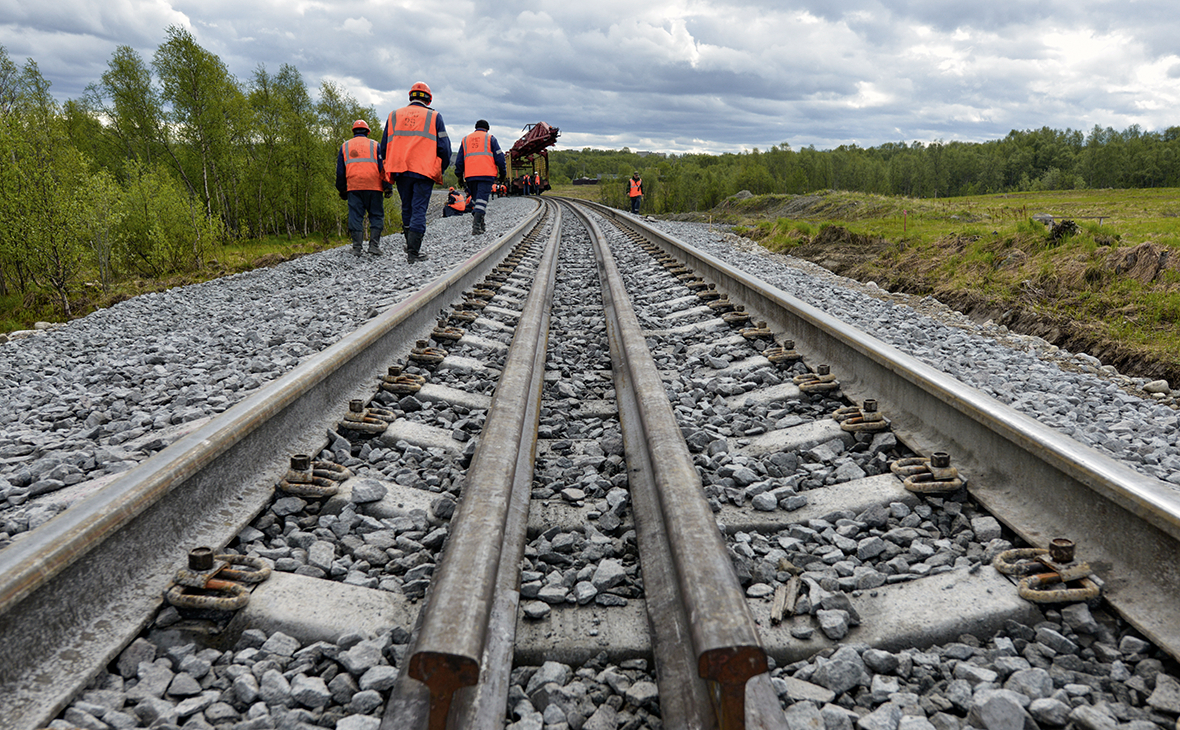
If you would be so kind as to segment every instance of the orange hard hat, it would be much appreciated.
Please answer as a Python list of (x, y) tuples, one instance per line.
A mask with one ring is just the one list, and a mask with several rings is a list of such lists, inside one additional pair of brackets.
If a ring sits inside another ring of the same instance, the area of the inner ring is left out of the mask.
[(409, 92), (409, 98), (411, 101), (420, 99), (429, 104), (432, 99), (432, 92), (426, 83), (422, 82), (416, 82), (411, 88)]
[(354, 121), (352, 125), (352, 130), (362, 129), (366, 132), (371, 131), (369, 126), (363, 119), (359, 119)]

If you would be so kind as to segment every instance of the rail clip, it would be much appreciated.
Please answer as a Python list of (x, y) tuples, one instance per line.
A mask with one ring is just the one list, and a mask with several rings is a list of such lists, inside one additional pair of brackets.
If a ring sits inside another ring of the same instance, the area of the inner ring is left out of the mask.
[(852, 406), (837, 409), (833, 414), (833, 419), (840, 423), (842, 430), (853, 433), (862, 432), (872, 433), (887, 430), (890, 424), (877, 409), (878, 405), (876, 399), (866, 399), (860, 407)]
[[(200, 547), (188, 552), (188, 568), (178, 571), (173, 582), (163, 594), (168, 603), (180, 609), (233, 611), (245, 607), (249, 600), (249, 591), (246, 585), (260, 583), (270, 576), (271, 568), (262, 558), (232, 554), (214, 555), (213, 550), (207, 547)], [(247, 566), (246, 570), (230, 567), (234, 565)]]
[[(1026, 576), (1019, 581), (1018, 592), (1021, 597), (1034, 603), (1066, 603), (1092, 600), (1100, 595), (1100, 588), (1092, 578), (1093, 572), (1089, 564), (1075, 558), (1075, 543), (1065, 538), (1056, 538), (1051, 541), (1049, 549), (1037, 548), (1024, 548), (1005, 551), (996, 556), (992, 566), (1002, 574)], [(1036, 572), (1043, 569), (1047, 572)]]
[(332, 496), (338, 492), (339, 484), (352, 476), (351, 471), (340, 465), (324, 461), (313, 461), (309, 455), (298, 454), (291, 457), (290, 468), (285, 476), (278, 484), (279, 489), (293, 496), (312, 498), (324, 498)]
[(959, 474), (956, 468), (950, 466), (950, 456), (945, 452), (935, 452), (930, 459), (919, 457), (899, 459), (891, 463), (890, 470), (902, 480), (906, 489), (912, 492), (924, 494), (938, 494), (955, 492), (967, 482)]
[(376, 434), (384, 433), (392, 422), (397, 418), (396, 414), (390, 411), (374, 407), (366, 408), (363, 400), (355, 399), (350, 401), (349, 410), (345, 415), (344, 420), (339, 423), (340, 428), (354, 431), (359, 433)]
[(806, 373), (795, 376), (793, 381), (803, 393), (813, 394), (831, 392), (839, 389), (840, 385), (835, 376), (831, 374), (829, 366), (825, 364), (817, 365), (816, 371), (812, 373)]

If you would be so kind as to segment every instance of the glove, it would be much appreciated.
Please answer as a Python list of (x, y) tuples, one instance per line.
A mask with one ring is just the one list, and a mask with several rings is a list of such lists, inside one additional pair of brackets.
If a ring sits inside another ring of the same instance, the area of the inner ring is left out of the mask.
[(338, 191), (339, 196), (341, 200), (345, 200), (345, 202), (348, 198), (348, 194), (347, 191)]

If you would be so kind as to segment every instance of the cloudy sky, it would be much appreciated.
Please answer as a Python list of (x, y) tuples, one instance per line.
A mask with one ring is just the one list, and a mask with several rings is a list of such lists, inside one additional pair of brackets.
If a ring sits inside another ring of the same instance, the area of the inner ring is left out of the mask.
[(980, 141), (1002, 137), (1013, 129), (1051, 128), (1090, 131), (1095, 125), (1161, 131), (1180, 122), (1180, 24), (1174, 3), (1154, 0), (1106, 2), (1083, 0), (911, 0), (907, 2), (796, 0), (766, 3), (755, 0), (599, 0), (458, 2), (409, 0), (0, 0), (0, 42), (17, 64), (32, 56), (59, 99), (79, 97), (87, 84), (98, 80), (117, 45), (131, 45), (149, 62), (170, 24), (185, 27), (245, 82), (261, 63), (272, 72), (291, 62), (314, 92), (328, 78), (383, 116), (404, 103), (409, 85), (423, 79), (434, 90), (434, 104), (453, 133), (465, 133), (479, 117), (488, 119), (500, 140), (511, 144), (525, 124), (543, 120), (563, 130), (559, 146), (716, 153), (789, 144), (792, 148), (941, 140)]

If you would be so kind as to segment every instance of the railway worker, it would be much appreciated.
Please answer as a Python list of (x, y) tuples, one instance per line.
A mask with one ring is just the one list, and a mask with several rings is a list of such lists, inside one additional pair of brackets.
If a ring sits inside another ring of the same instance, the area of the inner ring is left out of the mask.
[(520, 183), (523, 195), (529, 195), (532, 193), (531, 188), (531, 178), (527, 173), (522, 175), (520, 179)]
[(631, 204), (631, 214), (638, 214), (643, 195), (642, 182), (639, 172), (635, 171), (632, 176), (628, 181), (628, 194)]
[(485, 232), (485, 218), (490, 191), (497, 176), (506, 175), (505, 159), (497, 140), (490, 134), (488, 121), (480, 119), (475, 124), (475, 130), (464, 137), (460, 145), (455, 164), (455, 171), (461, 181), (465, 181), (473, 201), (472, 235), (479, 235)]
[(461, 215), (466, 212), (465, 195), (457, 191), (455, 187), (450, 187), (448, 192), (447, 201), (443, 211), (443, 217), (451, 217)]
[(535, 172), (532, 179), (533, 188), (536, 195), (541, 195), (543, 191), (541, 177), (539, 172)]
[(442, 183), (442, 174), (450, 165), (452, 150), (441, 115), (429, 106), (432, 101), (432, 93), (425, 83), (417, 82), (409, 90), (409, 104), (390, 113), (385, 126), (379, 150), (384, 160), (384, 169), (388, 180), (396, 184), (401, 202), (402, 218), (409, 264), (429, 258), (420, 251), (426, 229), (426, 217), (433, 185)]
[(364, 120), (357, 119), (352, 126), (353, 138), (343, 143), (338, 153), (336, 169), (336, 185), (341, 199), (348, 201), (348, 227), (352, 244), (352, 252), (356, 255), (362, 255), (364, 234), (364, 219), (367, 212), (369, 220), (369, 254), (381, 255), (379, 243), (383, 228), (384, 214), (384, 197), (391, 197), (392, 185), (384, 180), (381, 155), (377, 143), (369, 138), (370, 128)]

